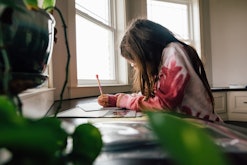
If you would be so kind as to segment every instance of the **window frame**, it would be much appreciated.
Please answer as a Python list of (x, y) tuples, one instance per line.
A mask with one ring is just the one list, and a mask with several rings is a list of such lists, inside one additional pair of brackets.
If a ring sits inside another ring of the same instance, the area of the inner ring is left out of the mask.
[(200, 32), (199, 7), (199, 0), (150, 0), (153, 1), (158, 1), (171, 3), (176, 4), (181, 4), (189, 6), (188, 7), (187, 13), (188, 12), (187, 18), (188, 20), (188, 32), (189, 38), (188, 40), (184, 39), (182, 39), (180, 40), (191, 45), (196, 49), (200, 58), (201, 58), (201, 51)]
[[(109, 24), (102, 22), (96, 18), (76, 8), (75, 10), (75, 14), (79, 16), (88, 21), (93, 23), (101, 28), (103, 28), (109, 32), (113, 33), (112, 34), (111, 43), (111, 51), (110, 53), (113, 57), (113, 69), (114, 67), (113, 75), (114, 79), (112, 80), (101, 80), (101, 83), (104, 84), (118, 84), (117, 73), (116, 71), (118, 66), (116, 64), (118, 59), (118, 53), (114, 48), (115, 46), (116, 40), (119, 34), (117, 34), (116, 23), (116, 19), (117, 19), (115, 15), (116, 15), (116, 5), (115, 1), (111, 0), (109, 0), (110, 4), (109, 7), (110, 5), (109, 14), (110, 12), (109, 20)], [(95, 79), (78, 79), (77, 77), (77, 81), (78, 85), (95, 85), (96, 83)], [(117, 55), (117, 56), (115, 56), (113, 55)]]
[[(120, 57), (119, 42), (120, 42), (126, 26), (125, 9), (125, 0), (121, 0), (115, 1), (113, 0), (113, 5), (115, 5), (116, 9), (115, 17), (112, 19), (115, 19), (115, 26), (117, 30), (118, 37), (114, 37), (115, 44), (114, 48), (115, 54), (115, 62), (118, 67), (116, 69), (116, 76), (117, 82), (106, 83), (102, 82), (101, 83), (104, 93), (108, 93), (129, 92), (131, 89), (130, 80), (128, 74), (130, 72), (130, 68), (127, 63), (125, 59)], [(75, 21), (75, 13), (76, 15), (75, 1), (68, 3), (68, 19), (69, 17), (68, 25), (69, 29), (68, 35), (71, 52), (71, 57), (68, 87), (68, 98), (76, 98), (92, 96), (96, 96), (100, 94), (96, 79), (95, 78), (95, 83), (91, 83), (79, 85), (77, 79), (77, 74), (76, 51), (76, 43), (75, 36), (76, 38), (75, 26), (76, 28)]]

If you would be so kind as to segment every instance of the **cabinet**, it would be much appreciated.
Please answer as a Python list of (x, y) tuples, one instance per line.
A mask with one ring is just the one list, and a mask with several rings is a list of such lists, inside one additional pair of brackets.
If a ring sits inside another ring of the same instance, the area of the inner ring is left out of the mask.
[(215, 103), (214, 109), (217, 114), (225, 121), (228, 120), (227, 109), (227, 93), (225, 92), (213, 92), (214, 99)]
[(247, 121), (247, 91), (238, 91), (234, 92), (227, 92), (227, 112), (228, 118), (229, 120), (238, 121)]
[(225, 121), (227, 120), (234, 121), (247, 121), (247, 91), (245, 90), (235, 90), (237, 91), (231, 90), (223, 90), (225, 91), (221, 91), (213, 92), (213, 93), (215, 104), (215, 110), (220, 117)]

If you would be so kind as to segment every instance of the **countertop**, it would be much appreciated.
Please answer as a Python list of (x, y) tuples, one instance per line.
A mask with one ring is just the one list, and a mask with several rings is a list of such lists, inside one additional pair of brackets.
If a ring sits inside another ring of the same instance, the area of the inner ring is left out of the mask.
[(213, 87), (211, 88), (212, 92), (216, 92), (229, 91), (247, 91), (247, 85), (245, 88), (241, 88), (227, 87)]
[[(113, 151), (109, 150), (102, 150), (102, 151), (93, 164), (94, 165), (126, 165), (124, 164), (133, 165), (158, 165), (163, 164), (174, 165), (173, 161), (166, 151), (162, 150), (160, 146), (153, 143), (136, 143), (139, 145), (133, 145), (133, 148), (129, 148), (116, 150)], [(247, 130), (244, 128), (225, 123), (216, 123), (200, 120), (196, 120), (188, 119), (189, 121), (194, 122), (209, 132), (209, 134), (220, 148), (224, 151), (224, 153), (231, 163), (229, 165), (237, 165), (242, 164), (247, 162), (247, 142), (246, 138), (247, 134)], [(107, 123), (107, 124), (111, 123), (119, 125), (119, 123), (124, 124), (124, 123), (129, 124), (133, 119), (133, 123), (139, 123), (139, 124), (147, 122), (147, 118), (134, 118), (130, 119), (122, 118), (105, 118), (105, 120), (102, 118), (97, 119), (91, 118), (59, 118), (63, 121), (63, 126), (67, 127), (68, 130), (73, 130), (75, 126), (88, 122), (100, 125), (100, 124)], [(90, 98), (76, 99), (63, 101), (61, 110), (64, 111), (71, 108), (75, 107), (80, 103), (92, 101), (96, 101), (97, 97), (92, 97)], [(246, 88), (237, 89), (221, 88), (213, 88), (213, 91), (247, 91)], [(52, 113), (56, 109), (57, 103), (51, 108), (49, 113)], [(109, 129), (113, 131), (119, 132), (119, 129)], [(108, 132), (110, 131), (102, 131), (102, 134)], [(131, 139), (128, 136), (127, 139)], [(108, 127), (111, 128), (116, 128), (114, 127)], [(119, 144), (116, 145), (119, 146)]]

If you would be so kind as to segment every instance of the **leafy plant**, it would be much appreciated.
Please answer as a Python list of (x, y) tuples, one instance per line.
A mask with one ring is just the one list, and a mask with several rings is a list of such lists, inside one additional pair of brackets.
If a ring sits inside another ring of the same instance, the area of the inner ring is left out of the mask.
[(45, 9), (49, 7), (54, 7), (56, 3), (56, 0), (23, 0), (27, 7), (32, 8), (38, 8)]
[(205, 131), (201, 128), (187, 121), (182, 119), (181, 116), (177, 117), (174, 113), (158, 113), (160, 112), (153, 113), (149, 112), (151, 113), (147, 113), (150, 121), (151, 126), (154, 132), (157, 136), (160, 143), (164, 151), (168, 152), (172, 158), (177, 164), (182, 165), (186, 164), (191, 165), (224, 165), (228, 164), (222, 152)]
[[(78, 164), (92, 164), (95, 159), (100, 152), (102, 147), (101, 135), (98, 129), (90, 124), (83, 124), (75, 128), (75, 131), (71, 133), (68, 132), (61, 127), (61, 121), (56, 118), (49, 118), (47, 117), (36, 120), (22, 117), (16, 113), (16, 105), (6, 96), (0, 95), (0, 128), (1, 132), (0, 141), (0, 148), (4, 148), (11, 153), (8, 158), (4, 163), (9, 164), (65, 164), (69, 163)], [(72, 140), (72, 144), (67, 145), (68, 138)], [(68, 150), (67, 146), (72, 146), (74, 147)]]

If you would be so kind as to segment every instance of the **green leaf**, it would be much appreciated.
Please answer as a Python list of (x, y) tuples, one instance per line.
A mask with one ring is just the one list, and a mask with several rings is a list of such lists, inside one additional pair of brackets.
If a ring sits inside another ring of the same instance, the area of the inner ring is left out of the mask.
[(74, 161), (81, 161), (85, 164), (92, 164), (92, 163), (96, 158), (99, 154), (103, 145), (100, 132), (96, 127), (90, 124), (83, 124), (78, 126), (72, 136), (73, 140), (73, 147), (72, 156)]
[(157, 112), (147, 112), (148, 116), (150, 120), (150, 124), (154, 132), (157, 136), (162, 147), (165, 152), (168, 152), (173, 159), (175, 161), (179, 164), (182, 165), (186, 164), (191, 165), (211, 165), (215, 164), (220, 165), (226, 165), (228, 164), (223, 154), (218, 147), (213, 141), (211, 137), (204, 131), (196, 125), (182, 119), (169, 114)]
[(11, 98), (5, 95), (0, 95), (0, 124), (6, 125), (13, 124), (23, 124), (25, 122), (17, 113), (18, 110), (16, 105)]
[(34, 127), (0, 127), (1, 129), (0, 144), (0, 148), (3, 147), (9, 149), (12, 153), (12, 151), (16, 153), (23, 153), (28, 156), (33, 155), (46, 156), (53, 155), (54, 157), (55, 152), (59, 149), (59, 145), (58, 147), (57, 142), (56, 136), (52, 136), (54, 132), (49, 129), (45, 127), (38, 127), (40, 128)]
[(38, 8), (38, 0), (23, 0), (23, 1), (28, 8)]
[(29, 119), (30, 125), (32, 125), (32, 127), (40, 128), (44, 128), (43, 127), (50, 130), (52, 133), (52, 135), (45, 135), (48, 136), (52, 136), (56, 139), (56, 143), (57, 145), (60, 149), (64, 149), (67, 145), (67, 143), (68, 133), (62, 128), (61, 127), (61, 122), (58, 118), (46, 117), (44, 118), (40, 118), (42, 119), (31, 121), (33, 120)]
[(44, 9), (48, 8), (49, 7), (54, 7), (56, 3), (56, 0), (44, 0), (42, 7)]
[[(33, 162), (37, 162), (35, 164), (53, 164), (63, 157), (64, 151), (67, 145), (67, 141), (68, 135), (65, 130), (61, 126), (61, 121), (56, 118), (48, 118), (48, 117), (40, 119), (31, 119), (25, 118), (18, 116), (23, 122), (16, 123), (0, 122), (0, 128), (1, 132), (0, 141), (0, 148), (5, 148), (9, 150), (12, 154), (12, 158), (11, 163), (16, 164), (16, 163), (21, 164), (20, 162), (24, 161), (30, 162), (22, 164), (34, 164)], [(2, 106), (6, 105), (5, 101), (4, 104), (0, 104)], [(46, 160), (42, 163), (40, 163), (41, 160)]]
[(49, 7), (54, 7), (56, 3), (56, 0), (23, 0), (23, 1), (28, 8), (38, 8), (45, 9)]
[(0, 113), (6, 113), (4, 114), (8, 116), (2, 116), (4, 117), (8, 117), (10, 115), (18, 115), (16, 114), (17, 110), (16, 106), (12, 100), (12, 99), (5, 95), (0, 95)]

